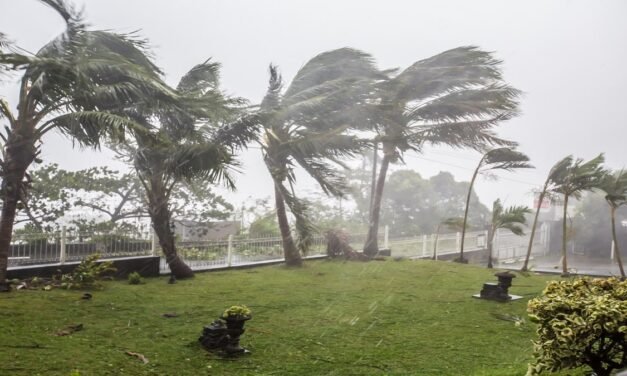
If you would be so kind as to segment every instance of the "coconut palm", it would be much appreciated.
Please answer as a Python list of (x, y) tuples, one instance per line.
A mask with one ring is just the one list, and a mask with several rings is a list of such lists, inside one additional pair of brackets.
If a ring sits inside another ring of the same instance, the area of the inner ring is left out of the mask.
[[(270, 66), (270, 77), (268, 91), (260, 105), (259, 114), (264, 135), (260, 140), (265, 163), (274, 182), (276, 210), (286, 264), (290, 266), (298, 266), (302, 264), (301, 252), (305, 252), (310, 242), (313, 226), (307, 216), (307, 203), (296, 196), (293, 187), (295, 180), (294, 170), (298, 165), (317, 182), (327, 195), (342, 196), (346, 188), (343, 177), (330, 162), (349, 157), (362, 150), (365, 145), (356, 136), (345, 133), (349, 128), (355, 126), (359, 116), (360, 104), (364, 101), (372, 80), (384, 76), (375, 69), (371, 56), (353, 49), (344, 48), (319, 54), (301, 68), (287, 89), (283, 91), (283, 81), (275, 66)], [(295, 226), (298, 237), (296, 241), (292, 238), (286, 205), (295, 219)]]
[(571, 160), (554, 179), (554, 188), (550, 191), (563, 195), (563, 223), (562, 227), (563, 231), (562, 246), (562, 276), (568, 276), (567, 257), (566, 251), (568, 231), (567, 226), (567, 215), (568, 201), (570, 197), (580, 198), (583, 192), (588, 191), (598, 188), (606, 172), (602, 166), (604, 159), (603, 152), (596, 157), (587, 162), (580, 158)]
[(421, 152), (425, 145), (446, 145), (459, 148), (470, 148), (482, 150), (489, 146), (511, 146), (515, 144), (496, 136), (491, 129), (517, 114), (519, 91), (503, 82), (499, 62), (488, 52), (482, 51), (476, 47), (459, 47), (419, 61), (397, 74), (388, 73), (388, 78), (377, 83), (372, 92), (371, 110), (368, 120), (377, 133), (376, 140), (382, 144), (383, 157), (378, 175), (370, 218), (368, 236), (364, 246), (364, 253), (374, 256), (378, 251), (378, 232), (381, 202), (389, 164), (401, 161), (404, 153), (410, 151)]
[(573, 156), (568, 156), (557, 162), (550, 170), (538, 198), (538, 206), (534, 218), (533, 224), (531, 230), (528, 248), (524, 263), (521, 269), (523, 272), (528, 270), (528, 265), (531, 255), (537, 224), (542, 203), (550, 191), (554, 188), (553, 185), (558, 176), (564, 174), (566, 168), (573, 162)]
[(455, 260), (463, 263), (467, 262), (464, 258), (464, 244), (471, 193), (476, 179), (478, 175), (489, 171), (500, 170), (511, 171), (516, 169), (533, 167), (528, 163), (529, 159), (525, 154), (507, 147), (491, 149), (483, 155), (473, 173), (469, 186), (465, 207), (462, 232), (460, 250), (460, 256)]
[(182, 77), (175, 91), (180, 99), (179, 106), (165, 106), (156, 98), (147, 98), (146, 103), (128, 109), (124, 114), (133, 118), (145, 127), (145, 132), (137, 134), (134, 140), (127, 142), (122, 152), (129, 156), (146, 193), (149, 213), (156, 234), (171, 271), (178, 279), (193, 277), (193, 272), (178, 255), (174, 238), (170, 198), (181, 182), (200, 178), (205, 184), (223, 183), (229, 188), (235, 188), (229, 172), (237, 164), (234, 155), (234, 149), (243, 146), (255, 137), (254, 127), (248, 127), (255, 122), (254, 117), (237, 119), (243, 100), (226, 97), (219, 89), (219, 64), (208, 61), (195, 66)]
[(434, 240), (433, 245), (433, 253), (432, 260), (437, 260), (437, 249), (440, 231), (442, 227), (444, 227), (454, 231), (458, 231), (462, 228), (463, 224), (463, 218), (459, 217), (451, 217), (443, 220), (444, 221), (439, 222), (436, 228)]
[(5, 100), (0, 98), (0, 118), (7, 122), (6, 135), (2, 135), (2, 156), (0, 173), (2, 177), (1, 197), (3, 201), (0, 222), (0, 290), (7, 290), (6, 275), (7, 261), (16, 211), (27, 204), (29, 181), (27, 170), (40, 154), (42, 137), (49, 132), (55, 130), (71, 138), (76, 143), (82, 146), (97, 146), (104, 138), (121, 139), (129, 131), (139, 131), (135, 122), (112, 111), (121, 102), (131, 103), (137, 101), (147, 93), (162, 93), (163, 102), (168, 102), (168, 92), (152, 64), (142, 52), (145, 42), (129, 36), (100, 31), (88, 31), (78, 13), (68, 4), (62, 0), (41, 0), (55, 10), (66, 22), (66, 31), (41, 48), (34, 56), (6, 42), (6, 37), (0, 44), (0, 71), (4, 73), (22, 72), (19, 88), (17, 110), (13, 111)]
[(613, 173), (608, 172), (601, 181), (599, 188), (605, 192), (605, 199), (610, 207), (610, 211), (612, 230), (612, 234), (614, 247), (614, 251), (621, 275), (623, 279), (626, 277), (620, 253), (616, 231), (616, 211), (619, 207), (627, 204), (627, 171), (622, 169)]
[(515, 206), (504, 208), (499, 198), (493, 203), (492, 218), (488, 238), (488, 262), (487, 267), (492, 269), (493, 265), (492, 261), (493, 249), (493, 241), (497, 231), (500, 229), (507, 229), (516, 235), (520, 236), (524, 235), (523, 227), (526, 223), (526, 215), (532, 212), (527, 206)]

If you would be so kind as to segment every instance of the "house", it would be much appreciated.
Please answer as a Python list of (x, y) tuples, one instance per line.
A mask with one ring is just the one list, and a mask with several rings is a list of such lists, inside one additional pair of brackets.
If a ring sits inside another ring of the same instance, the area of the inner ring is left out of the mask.
[(219, 240), (223, 240), (227, 239), (229, 235), (236, 235), (241, 229), (241, 222), (239, 221), (200, 222), (187, 220), (174, 220), (174, 233), (178, 240), (182, 242), (208, 241)]

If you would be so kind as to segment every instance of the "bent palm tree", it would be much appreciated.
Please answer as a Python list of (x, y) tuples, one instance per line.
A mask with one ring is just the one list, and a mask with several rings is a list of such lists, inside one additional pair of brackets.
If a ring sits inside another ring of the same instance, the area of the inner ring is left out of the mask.
[(626, 277), (625, 272), (620, 253), (616, 231), (616, 211), (619, 207), (627, 204), (627, 173), (624, 169), (613, 173), (607, 173), (601, 181), (599, 188), (605, 192), (605, 199), (610, 207), (610, 211), (614, 251), (621, 275), (623, 279)]
[(557, 162), (550, 170), (538, 199), (538, 206), (535, 214), (530, 236), (529, 243), (525, 260), (521, 269), (523, 272), (528, 270), (528, 265), (531, 255), (537, 224), (542, 203), (544, 200), (548, 192), (554, 188), (552, 186), (558, 177), (565, 173), (565, 169), (573, 162), (573, 156), (568, 156)]
[(525, 215), (531, 213), (531, 210), (525, 206), (513, 206), (505, 209), (499, 198), (493, 203), (492, 218), (488, 239), (488, 262), (487, 267), (492, 269), (493, 242), (497, 231), (502, 228), (510, 230), (513, 233), (518, 236), (524, 235), (523, 226), (526, 222), (526, 218)]
[(14, 113), (7, 102), (0, 98), (0, 119), (4, 118), (9, 123), (3, 138), (1, 169), (2, 182), (1, 193), (3, 202), (0, 223), (0, 290), (7, 290), (6, 277), (7, 261), (16, 211), (27, 204), (29, 181), (27, 170), (40, 153), (42, 137), (52, 129), (70, 137), (81, 146), (98, 146), (103, 138), (121, 139), (128, 130), (137, 131), (137, 125), (133, 120), (115, 114), (114, 107), (121, 102), (131, 103), (137, 101), (148, 92), (164, 92), (163, 81), (153, 72), (152, 65), (141, 52), (144, 47), (144, 42), (122, 35), (99, 31), (87, 31), (83, 22), (73, 8), (61, 0), (41, 0), (52, 8), (66, 21), (66, 30), (42, 48), (34, 55), (26, 54), (2, 40), (0, 44), (0, 71), (22, 71), (23, 75), (20, 81), (17, 109)]
[(499, 66), (501, 62), (493, 58), (491, 54), (480, 50), (476, 47), (459, 47), (417, 62), (398, 74), (378, 82), (374, 89), (369, 120), (378, 135), (376, 139), (382, 144), (383, 155), (375, 189), (367, 239), (364, 246), (364, 254), (375, 255), (378, 251), (378, 231), (381, 203), (387, 171), (390, 164), (402, 160), (403, 153), (410, 151), (420, 152), (425, 144), (438, 145), (442, 144), (460, 148), (484, 149), (489, 146), (513, 146), (514, 143), (497, 137), (492, 130), (496, 125), (517, 115), (519, 91), (503, 82)]
[[(174, 238), (170, 199), (173, 192), (183, 180), (200, 179), (209, 184), (223, 183), (229, 188), (235, 188), (228, 170), (237, 165), (233, 155), (235, 148), (243, 146), (255, 136), (254, 128), (247, 126), (255, 121), (251, 118), (246, 121), (233, 122), (239, 112), (240, 99), (226, 97), (219, 90), (219, 64), (207, 61), (194, 67), (182, 77), (175, 91), (181, 99), (180, 106), (163, 106), (158, 97), (146, 98), (152, 102), (148, 105), (137, 106), (126, 112), (127, 116), (132, 116), (146, 128), (146, 133), (138, 134), (133, 143), (127, 143), (126, 152), (132, 157), (135, 169), (146, 193), (149, 213), (161, 247), (171, 271), (177, 278), (188, 278), (193, 276), (193, 272), (178, 255)], [(229, 125), (219, 126), (225, 123)]]
[(485, 153), (480, 160), (474, 172), (470, 182), (465, 207), (460, 248), (460, 256), (455, 260), (463, 263), (467, 261), (464, 258), (464, 244), (471, 193), (478, 174), (488, 171), (499, 170), (511, 171), (515, 169), (524, 168), (532, 168), (532, 166), (528, 163), (529, 159), (526, 155), (510, 148), (505, 147), (491, 150)]
[[(372, 80), (382, 76), (375, 68), (370, 56), (354, 49), (343, 48), (320, 54), (312, 59), (299, 70), (289, 87), (283, 92), (283, 82), (275, 66), (270, 66), (270, 77), (268, 91), (260, 105), (259, 115), (263, 129), (263, 137), (260, 141), (266, 166), (273, 180), (278, 223), (282, 238), (285, 259), (287, 266), (298, 266), (302, 264), (301, 253), (306, 251), (311, 239), (313, 227), (307, 216), (308, 203), (296, 197), (293, 187), (295, 180), (294, 169), (299, 166), (316, 181), (327, 195), (341, 196), (345, 192), (346, 184), (342, 176), (329, 162), (339, 162), (340, 158), (351, 157), (366, 145), (355, 136), (345, 133), (350, 128), (356, 126), (356, 119), (361, 118), (359, 111)], [(298, 237), (296, 242), (292, 237), (286, 207), (287, 206), (295, 218), (295, 226)]]
[(580, 198), (582, 192), (592, 190), (599, 187), (601, 181), (606, 173), (602, 166), (605, 156), (601, 153), (596, 157), (585, 163), (582, 159), (572, 160), (565, 166), (560, 174), (555, 177), (553, 192), (564, 195), (563, 209), (562, 242), (562, 276), (568, 276), (567, 255), (566, 251), (568, 230), (567, 232), (567, 215), (568, 201), (570, 197)]

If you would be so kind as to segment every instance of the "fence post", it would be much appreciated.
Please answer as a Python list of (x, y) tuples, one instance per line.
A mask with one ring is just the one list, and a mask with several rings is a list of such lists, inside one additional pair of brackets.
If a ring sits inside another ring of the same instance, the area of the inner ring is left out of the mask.
[(426, 255), (427, 249), (427, 235), (425, 234), (423, 234), (422, 239), (422, 256), (424, 257)]
[(153, 228), (153, 230), (151, 233), (151, 256), (157, 256), (157, 237), (156, 233)]
[(232, 265), (232, 242), (233, 236), (231, 233), (228, 237), (227, 252), (227, 267), (231, 267)]
[(66, 227), (62, 225), (60, 244), (60, 249), (59, 260), (60, 264), (64, 264), (66, 260)]
[(388, 249), (389, 247), (389, 227), (387, 224), (384, 228), (384, 249)]

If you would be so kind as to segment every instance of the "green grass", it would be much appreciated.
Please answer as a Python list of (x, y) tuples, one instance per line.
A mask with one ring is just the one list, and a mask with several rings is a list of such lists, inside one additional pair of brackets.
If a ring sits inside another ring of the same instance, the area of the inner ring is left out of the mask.
[[(523, 375), (530, 357), (534, 326), (528, 322), (519, 327), (491, 316), (496, 313), (526, 317), (526, 300), (540, 293), (549, 277), (517, 277), (509, 292), (525, 296), (521, 301), (499, 303), (471, 298), (485, 281), (494, 280), (494, 270), (445, 262), (388, 260), (384, 262), (308, 262), (303, 269), (290, 269), (280, 266), (197, 274), (195, 279), (168, 286), (166, 278), (148, 279), (144, 285), (130, 285), (124, 282), (108, 282), (103, 291), (94, 291), (92, 301), (79, 300), (83, 292), (58, 290), (48, 291), (20, 291), (0, 295), (0, 375), (68, 375), (76, 369), (82, 375), (453, 375)], [(253, 319), (247, 323), (241, 343), (253, 353), (237, 359), (223, 359), (202, 349), (197, 341), (203, 326), (217, 318), (224, 309), (233, 304), (247, 304), (253, 311)], [(81, 322), (85, 329), (68, 336), (54, 336), (60, 328)], [(141, 353), (150, 360), (147, 365), (128, 355), (124, 351)], [(178, 318), (163, 318), (165, 312), (177, 312)]]

